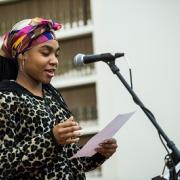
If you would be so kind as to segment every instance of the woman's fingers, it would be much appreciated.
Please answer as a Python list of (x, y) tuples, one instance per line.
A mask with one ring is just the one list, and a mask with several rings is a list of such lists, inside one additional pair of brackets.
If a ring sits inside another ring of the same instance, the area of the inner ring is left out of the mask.
[(63, 128), (65, 127), (61, 128), (63, 127), (59, 127), (58, 132), (61, 133), (65, 133), (63, 134), (67, 133), (77, 131), (81, 129), (81, 127), (77, 125), (73, 125), (75, 126), (67, 127)]
[(81, 134), (79, 131), (81, 128), (78, 123), (74, 121), (73, 117), (71, 117), (64, 122), (57, 124), (53, 129), (53, 133), (56, 139), (59, 144), (64, 144), (77, 143), (75, 142), (79, 141), (79, 137)]
[(78, 125), (78, 123), (74, 121), (72, 117), (71, 117), (65, 121), (58, 124), (57, 125), (57, 126), (62, 127), (64, 128), (73, 126)]
[(80, 138), (70, 138), (66, 140), (66, 144), (77, 143), (78, 142)]
[(95, 149), (100, 153), (114, 153), (116, 151), (116, 147), (115, 149), (110, 149), (100, 148)]
[(104, 142), (100, 143), (98, 148), (96, 148), (96, 152), (100, 153), (106, 157), (107, 158), (108, 158), (113, 155), (116, 151), (117, 147), (118, 147), (117, 144), (116, 140), (113, 138), (111, 139), (105, 140)]
[(116, 149), (117, 148), (117, 144), (116, 143), (114, 144), (115, 143), (111, 144), (101, 143), (99, 146), (106, 149)]
[(112, 139), (107, 139), (102, 142), (104, 144), (116, 144), (117, 142), (115, 138), (110, 138)]
[(73, 132), (61, 134), (61, 136), (60, 134), (61, 138), (67, 139), (70, 138), (75, 138), (81, 136), (81, 133), (78, 131), (73, 131)]

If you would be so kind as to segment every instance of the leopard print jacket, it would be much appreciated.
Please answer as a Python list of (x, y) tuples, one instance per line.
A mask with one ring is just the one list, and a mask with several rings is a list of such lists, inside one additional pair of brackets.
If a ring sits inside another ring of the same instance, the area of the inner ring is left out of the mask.
[(65, 145), (58, 145), (53, 137), (51, 129), (56, 124), (70, 117), (71, 114), (62, 97), (51, 85), (43, 85), (43, 98), (34, 95), (26, 89), (21, 86), (14, 81), (4, 81), (0, 83), (0, 180), (14, 180), (18, 179), (29, 180), (43, 180), (47, 179), (58, 180), (85, 180), (85, 172), (95, 169), (102, 164), (105, 160), (104, 156), (100, 155), (98, 153), (91, 157), (76, 158), (71, 160), (68, 159), (80, 148), (75, 144)]

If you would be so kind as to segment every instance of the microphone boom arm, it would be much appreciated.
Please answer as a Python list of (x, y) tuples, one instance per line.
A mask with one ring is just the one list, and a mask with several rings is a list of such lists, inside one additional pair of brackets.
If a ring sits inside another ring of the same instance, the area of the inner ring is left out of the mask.
[[(161, 135), (166, 142), (168, 147), (168, 148), (172, 150), (172, 153), (170, 155), (173, 162), (170, 168), (168, 165), (168, 168), (172, 170), (172, 167), (174, 170), (174, 162), (176, 165), (179, 161), (180, 163), (180, 152), (172, 140), (170, 140), (163, 130), (157, 122), (154, 116), (144, 105), (135, 93), (131, 88), (124, 78), (121, 74), (119, 68), (115, 65), (115, 61), (116, 57), (115, 55), (114, 60), (111, 59), (111, 61), (106, 62), (109, 66), (114, 75), (115, 74), (116, 74), (122, 83), (131, 95), (135, 103), (139, 106), (149, 119), (157, 130), (159, 134), (160, 135)], [(169, 174), (174, 177), (172, 177), (173, 179), (171, 180), (175, 180), (177, 179), (177, 175), (175, 174), (172, 175), (171, 173)]]

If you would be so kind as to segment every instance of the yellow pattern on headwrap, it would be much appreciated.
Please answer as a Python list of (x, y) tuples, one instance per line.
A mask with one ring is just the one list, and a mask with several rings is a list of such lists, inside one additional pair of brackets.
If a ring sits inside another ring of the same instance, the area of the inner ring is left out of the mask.
[(12, 46), (14, 48), (16, 48), (23, 40), (27, 35), (25, 33), (24, 35), (18, 38), (17, 41), (16, 40)]

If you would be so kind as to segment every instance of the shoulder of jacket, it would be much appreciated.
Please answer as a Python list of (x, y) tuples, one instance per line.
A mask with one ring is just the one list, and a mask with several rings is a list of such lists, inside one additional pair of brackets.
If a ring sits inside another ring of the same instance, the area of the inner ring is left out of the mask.
[(1, 81), (0, 84), (0, 93), (6, 93), (4, 92), (11, 93), (15, 93), (19, 95), (20, 96), (21, 96), (23, 92), (22, 91), (17, 84), (13, 81), (7, 80), (3, 80), (5, 81)]

